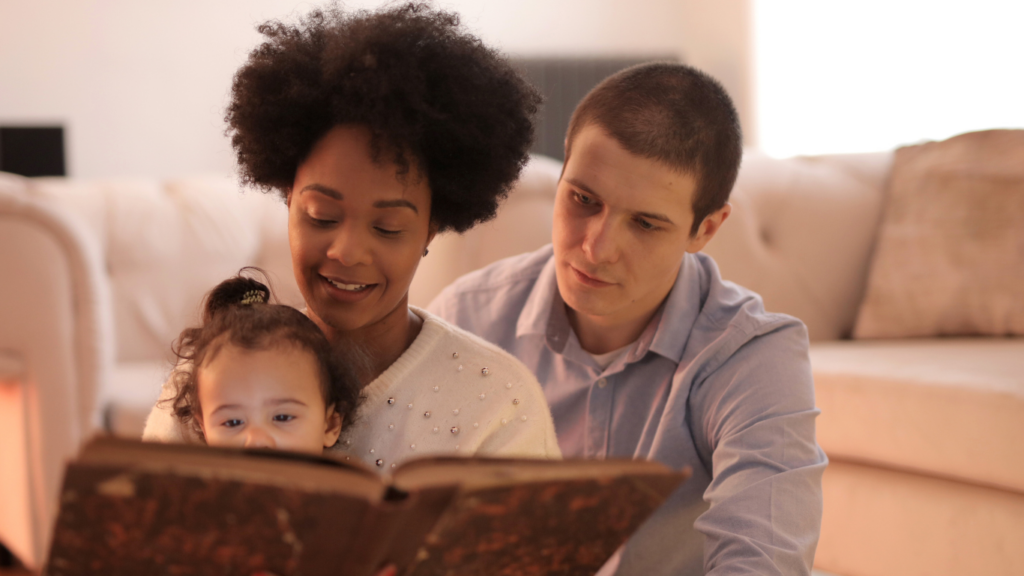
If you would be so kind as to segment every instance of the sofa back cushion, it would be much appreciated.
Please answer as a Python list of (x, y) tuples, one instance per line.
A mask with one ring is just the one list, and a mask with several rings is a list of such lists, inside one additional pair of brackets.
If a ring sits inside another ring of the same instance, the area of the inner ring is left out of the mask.
[(68, 209), (70, 213), (82, 218), (101, 244), (113, 300), (118, 362), (172, 359), (170, 344), (185, 326), (198, 323), (202, 298), (217, 283), (237, 273), (244, 266), (255, 265), (267, 270), (278, 298), (289, 305), (303, 305), (293, 278), (287, 241), (287, 210), (278, 197), (240, 189), (236, 180), (226, 177), (200, 177), (172, 180), (113, 180), (33, 179), (32, 192)]
[(855, 332), (856, 338), (885, 338), (969, 335), (1001, 336), (1024, 335), (1024, 130), (991, 130), (960, 135), (947, 140), (897, 149), (877, 249), (873, 260), (867, 293), (860, 311)]
[(723, 277), (758, 292), (762, 296), (767, 310), (789, 314), (801, 319), (807, 325), (811, 340), (832, 340), (850, 335), (864, 290), (870, 257), (879, 222), (884, 184), (892, 158), (891, 153), (856, 154), (775, 159), (756, 153), (748, 153), (744, 157), (737, 182), (731, 197), (733, 211), (726, 223), (704, 250), (717, 261)]

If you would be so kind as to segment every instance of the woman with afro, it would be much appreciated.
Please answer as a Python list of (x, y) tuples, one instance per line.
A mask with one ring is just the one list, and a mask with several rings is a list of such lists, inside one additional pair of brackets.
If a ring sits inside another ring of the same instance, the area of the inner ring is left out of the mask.
[[(408, 304), (408, 289), (418, 265), (436, 234), (447, 231), (462, 232), (492, 217), (526, 162), (539, 98), (500, 55), (463, 30), (456, 15), (421, 4), (407, 4), (371, 12), (347, 12), (334, 7), (313, 11), (293, 25), (272, 21), (258, 27), (264, 38), (235, 76), (226, 118), (244, 182), (282, 197), (289, 211), (288, 232), (295, 276), (307, 306), (305, 311), (335, 346), (359, 350), (366, 359), (360, 375), (363, 400), (354, 425), (344, 432), (337, 449), (384, 472), (411, 457), (433, 454), (560, 457), (551, 416), (540, 387), (532, 373), (507, 352)], [(144, 438), (165, 441), (191, 441), (193, 435), (158, 404), (150, 414)], [(165, 384), (165, 397), (174, 391)]]

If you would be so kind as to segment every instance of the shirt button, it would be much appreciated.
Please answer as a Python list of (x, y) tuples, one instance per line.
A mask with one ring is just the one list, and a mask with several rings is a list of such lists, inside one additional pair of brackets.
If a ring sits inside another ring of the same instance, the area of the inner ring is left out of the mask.
[(597, 382), (598, 387), (601, 388), (605, 388), (607, 384), (607, 382), (606, 378), (600, 378)]

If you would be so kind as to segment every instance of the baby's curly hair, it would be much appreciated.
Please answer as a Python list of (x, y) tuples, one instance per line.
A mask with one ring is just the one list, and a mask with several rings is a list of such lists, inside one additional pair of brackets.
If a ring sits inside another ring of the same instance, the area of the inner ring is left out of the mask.
[(313, 354), (319, 369), (321, 391), (327, 408), (333, 407), (342, 418), (343, 430), (352, 423), (359, 401), (360, 386), (348, 365), (348, 357), (331, 345), (318, 326), (301, 312), (289, 306), (270, 303), (271, 291), (266, 285), (252, 278), (240, 275), (224, 281), (212, 290), (206, 298), (201, 326), (184, 329), (172, 347), (179, 360), (172, 377), (177, 392), (166, 401), (177, 418), (200, 437), (205, 439), (200, 423), (201, 413), (198, 390), (198, 369), (227, 343), (245, 350), (264, 350), (281, 346), (290, 346)]
[(257, 27), (265, 39), (236, 73), (226, 119), (244, 183), (288, 195), (298, 168), (314, 146), (332, 127), (347, 124), (366, 126), (372, 134), (371, 151), (376, 161), (385, 153), (404, 176), (413, 167), (426, 176), (432, 195), (431, 219), (440, 231), (462, 232), (493, 217), (526, 162), (533, 135), (532, 119), (541, 100), (535, 89), (525, 82), (502, 56), (462, 29), (457, 14), (437, 10), (424, 3), (410, 3), (373, 12), (346, 12), (334, 5), (312, 11), (293, 26), (274, 20)]

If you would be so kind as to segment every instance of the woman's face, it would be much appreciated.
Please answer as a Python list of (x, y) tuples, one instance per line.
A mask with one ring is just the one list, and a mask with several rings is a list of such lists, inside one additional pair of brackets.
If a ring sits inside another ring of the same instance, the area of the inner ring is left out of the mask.
[(360, 126), (337, 126), (326, 134), (314, 147), (307, 159), (298, 167), (293, 187), (288, 195), (289, 217), (289, 240), (295, 276), (308, 307), (308, 314), (333, 341), (340, 333), (355, 331), (385, 321), (407, 322), (407, 293), (422, 254), (435, 233), (430, 221), (431, 197), (427, 179), (413, 166), (403, 177), (383, 153), (379, 164), (371, 158), (370, 131)]

